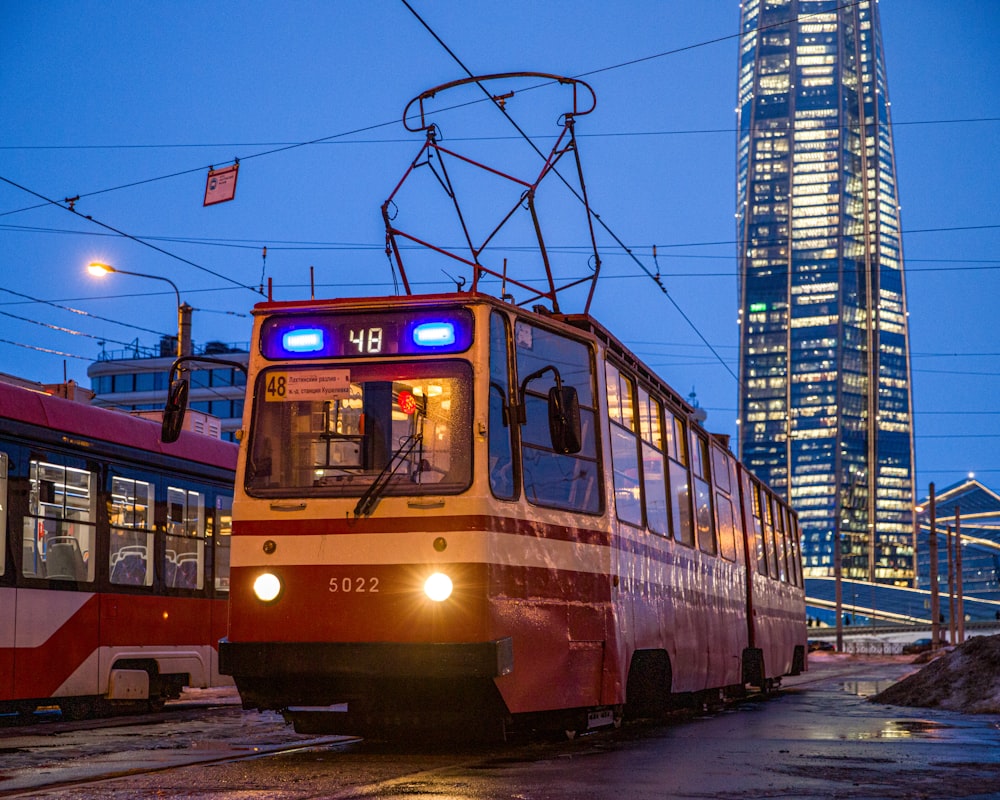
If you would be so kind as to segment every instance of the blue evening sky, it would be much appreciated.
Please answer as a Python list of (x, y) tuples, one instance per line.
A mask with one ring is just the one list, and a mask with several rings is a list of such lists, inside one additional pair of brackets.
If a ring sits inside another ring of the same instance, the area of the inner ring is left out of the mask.
[[(318, 297), (392, 294), (380, 209), (423, 141), (400, 125), (404, 105), (425, 89), (466, 76), (460, 66), (401, 0), (354, 2), (124, 2), (0, 0), (0, 236), (4, 261), (0, 279), (0, 371), (47, 383), (70, 377), (89, 387), (86, 369), (102, 350), (120, 350), (136, 340), (149, 347), (176, 328), (174, 292), (160, 281), (116, 275), (97, 282), (83, 270), (91, 259), (172, 279), (194, 311), (195, 341), (246, 342), (261, 279), (273, 281), (275, 299), (307, 299), (312, 265)], [(613, 2), (411, 0), (412, 7), (473, 74), (534, 71), (581, 77), (594, 87), (598, 107), (576, 123), (585, 178), (594, 211), (650, 272), (660, 268), (669, 297), (603, 231), (599, 237), (604, 269), (591, 312), (683, 395), (695, 390), (713, 431), (736, 434), (735, 122), (738, 4), (729, 0)], [(1000, 341), (995, 324), (1000, 291), (1000, 4), (993, 0), (883, 0), (880, 6), (895, 129), (913, 358), (918, 490), (924, 495), (931, 480), (941, 489), (971, 472), (1000, 491)], [(509, 123), (485, 103), (437, 117), (448, 144), (522, 176), (535, 169)], [(566, 274), (585, 274), (588, 265), (575, 202), (554, 191), (542, 222)], [(548, 149), (566, 94), (541, 90), (517, 94), (508, 107), (526, 132)], [(241, 165), (235, 201), (203, 208), (206, 171), (239, 158)], [(459, 270), (449, 262), (422, 264), (410, 277), (420, 291), (447, 291)], [(399, 208), (401, 223), (427, 211), (418, 187)], [(511, 268), (532, 269), (523, 251), (511, 249)], [(487, 199), (473, 197), (469, 209), (487, 215)], [(432, 221), (420, 234), (452, 236)]]

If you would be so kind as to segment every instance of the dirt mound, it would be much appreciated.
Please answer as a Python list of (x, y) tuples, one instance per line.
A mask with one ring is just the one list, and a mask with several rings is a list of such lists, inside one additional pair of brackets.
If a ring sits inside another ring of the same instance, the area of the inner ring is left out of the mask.
[(915, 707), (933, 707), (966, 713), (1000, 713), (1000, 635), (972, 638), (948, 653), (935, 659), (919, 671), (894, 684), (884, 691), (869, 698), (872, 702)]

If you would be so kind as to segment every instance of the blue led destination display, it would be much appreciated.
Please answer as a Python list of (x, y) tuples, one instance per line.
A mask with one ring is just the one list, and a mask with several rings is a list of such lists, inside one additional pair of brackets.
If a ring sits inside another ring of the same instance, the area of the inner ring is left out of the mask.
[(309, 313), (290, 315), (276, 315), (264, 321), (261, 330), (260, 346), (262, 355), (270, 360), (367, 357), (453, 353), (463, 352), (471, 346), (473, 338), (473, 315), (466, 309), (427, 310), (418, 309), (402, 312), (336, 313)]

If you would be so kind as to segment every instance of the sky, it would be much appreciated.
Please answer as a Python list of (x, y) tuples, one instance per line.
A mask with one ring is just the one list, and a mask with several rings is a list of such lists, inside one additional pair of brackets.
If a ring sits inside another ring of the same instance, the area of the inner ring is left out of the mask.
[[(735, 117), (739, 5), (733, 0), (615, 2), (403, 0), (261, 2), (0, 0), (0, 335), (0, 372), (48, 384), (71, 378), (88, 387), (87, 368), (101, 353), (157, 344), (160, 335), (176, 333), (176, 295), (164, 281), (117, 274), (94, 280), (84, 269), (92, 260), (174, 281), (182, 301), (192, 306), (194, 342), (247, 343), (251, 309), (269, 282), (276, 301), (309, 299), (311, 270), (317, 297), (394, 295), (381, 209), (424, 141), (401, 124), (406, 103), (433, 87), (473, 75), (529, 71), (576, 77), (593, 87), (597, 106), (575, 123), (590, 205), (602, 221), (597, 235), (602, 266), (591, 313), (685, 397), (693, 392), (713, 431), (736, 436), (737, 366), (735, 203)], [(1000, 8), (996, 0), (882, 0), (880, 7), (892, 109), (910, 318), (918, 495), (934, 481), (939, 490), (972, 475), (1000, 491), (1000, 338), (996, 331), (1000, 278)], [(471, 93), (454, 90), (428, 101), (447, 145), (524, 178), (533, 176), (537, 162), (506, 118)], [(559, 187), (545, 193), (542, 226), (562, 275), (585, 275), (590, 267), (579, 205)], [(507, 108), (543, 151), (550, 147), (568, 102), (565, 89), (528, 90), (521, 82)], [(429, 220), (425, 169), (393, 208), (399, 224), (443, 243), (454, 230)], [(424, 260), (406, 271), (417, 292), (449, 291), (462, 276), (453, 262)], [(240, 161), (235, 200), (203, 207), (207, 173)], [(478, 227), (503, 199), (493, 180), (480, 191), (463, 172), (461, 188)], [(531, 242), (523, 227), (510, 231), (511, 270), (535, 268), (519, 248)], [(659, 271), (665, 292), (647, 275)]]

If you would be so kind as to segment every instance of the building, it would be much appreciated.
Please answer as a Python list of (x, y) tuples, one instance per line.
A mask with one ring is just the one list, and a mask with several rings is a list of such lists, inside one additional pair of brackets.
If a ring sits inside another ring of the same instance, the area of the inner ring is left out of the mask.
[[(972, 477), (936, 493), (934, 509), (934, 528), (936, 532), (938, 587), (942, 595), (948, 594), (949, 576), (961, 575), (963, 596), (994, 601), (1000, 613), (1000, 496)], [(918, 507), (917, 562), (917, 586), (923, 590), (931, 587), (930, 511), (929, 498), (924, 498)], [(961, 555), (956, 545), (961, 540)]]
[(93, 399), (95, 393), (80, 386), (76, 381), (70, 380), (56, 384), (44, 384), (5, 373), (0, 373), (0, 382), (48, 394), (77, 402), (88, 403)]
[[(155, 414), (162, 411), (166, 400), (170, 370), (176, 355), (176, 338), (164, 336), (158, 348), (152, 349), (135, 345), (125, 350), (103, 351), (87, 371), (95, 395), (94, 404), (113, 407), (128, 411)], [(187, 421), (193, 425), (202, 424), (204, 430), (197, 432), (212, 432), (214, 423), (202, 414), (217, 418), (220, 438), (232, 441), (241, 426), (246, 382), (245, 373), (237, 367), (207, 364), (193, 364), (190, 374), (189, 408), (196, 413)], [(212, 341), (201, 347), (194, 345), (191, 354), (234, 361), (246, 367), (249, 360), (248, 344), (229, 344)]]
[(803, 532), (803, 558), (806, 578), (831, 577), (912, 587), (914, 579), (914, 472), (909, 337), (889, 101), (877, 3), (871, 0), (845, 4), (830, 0), (743, 0), (738, 95), (738, 203), (740, 356), (739, 445), (741, 458), (756, 474), (788, 498), (799, 513)]
[[(951, 627), (962, 617), (967, 623), (984, 624), (1000, 620), (1000, 495), (970, 477), (935, 494), (934, 527), (936, 535), (937, 588), (932, 584), (931, 519), (929, 498), (924, 498), (917, 509), (917, 573), (914, 587), (901, 587), (844, 579), (841, 588), (841, 613), (844, 626), (926, 626), (932, 623), (932, 609), (937, 605), (939, 623)], [(833, 626), (836, 621), (835, 579), (813, 577), (807, 588), (810, 621), (819, 626)], [(956, 641), (950, 632), (947, 640)]]

